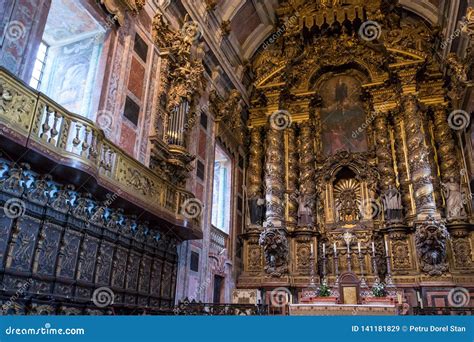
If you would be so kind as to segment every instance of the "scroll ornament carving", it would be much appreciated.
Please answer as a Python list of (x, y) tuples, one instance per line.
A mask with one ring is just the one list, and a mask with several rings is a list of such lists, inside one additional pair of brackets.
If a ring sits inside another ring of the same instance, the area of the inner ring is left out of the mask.
[(226, 99), (222, 99), (214, 89), (209, 96), (210, 108), (214, 113), (216, 121), (219, 123), (219, 135), (225, 134), (226, 135), (230, 135), (240, 144), (242, 144), (244, 140), (244, 129), (241, 118), (242, 104), (242, 96), (240, 92), (234, 89), (232, 89)]
[(288, 272), (288, 261), (289, 245), (284, 231), (280, 229), (276, 229), (272, 227), (269, 227), (262, 232), (259, 239), (259, 244), (264, 248), (265, 262), (265, 272), (269, 274), (273, 277), (279, 277)]
[(467, 86), (473, 82), (469, 78), (469, 71), (471, 70), (474, 60), (474, 55), (470, 47), (467, 52), (468, 52), (464, 59), (460, 60), (455, 53), (449, 53), (446, 59), (448, 70), (448, 74), (450, 78), (451, 82), (450, 91), (449, 89), (448, 96), (452, 100), (454, 108), (460, 108), (463, 95)]
[(157, 13), (154, 18), (152, 26), (153, 34), (155, 41), (161, 48), (168, 49), (170, 53), (169, 77), (170, 85), (167, 110), (172, 111), (180, 105), (184, 98), (191, 104), (195, 96), (199, 94), (203, 87), (204, 81), (203, 75), (204, 69), (202, 62), (204, 55), (204, 43), (196, 44), (201, 33), (198, 24), (192, 21), (186, 21), (181, 29), (176, 31), (171, 28), (161, 13)]
[(421, 270), (431, 276), (437, 276), (441, 275), (448, 270), (447, 255), (447, 242), (449, 238), (449, 234), (444, 224), (436, 220), (432, 217), (428, 217), (428, 219), (419, 224), (416, 230), (415, 237), (416, 250), (418, 251), (420, 266)]
[(115, 17), (118, 21), (120, 25), (123, 25), (125, 20), (125, 12), (129, 11), (130, 12), (135, 15), (143, 9), (145, 5), (146, 0), (99, 0), (111, 14), (115, 15)]

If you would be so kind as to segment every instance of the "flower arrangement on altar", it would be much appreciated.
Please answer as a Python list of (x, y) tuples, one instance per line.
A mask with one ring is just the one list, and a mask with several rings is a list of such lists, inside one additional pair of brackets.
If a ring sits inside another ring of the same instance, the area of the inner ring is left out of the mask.
[(331, 295), (331, 291), (329, 286), (328, 285), (323, 283), (318, 289), (318, 296), (321, 297), (329, 297)]
[(372, 292), (375, 297), (383, 297), (387, 296), (387, 293), (386, 288), (384, 283), (375, 283), (372, 288)]

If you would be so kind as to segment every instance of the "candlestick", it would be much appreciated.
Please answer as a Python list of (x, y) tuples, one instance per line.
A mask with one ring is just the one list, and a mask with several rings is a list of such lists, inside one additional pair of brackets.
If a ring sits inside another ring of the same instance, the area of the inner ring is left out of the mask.
[(360, 268), (361, 278), (360, 284), (361, 288), (367, 288), (367, 285), (364, 274), (364, 265), (365, 263), (364, 258), (360, 252), (360, 249), (359, 252), (359, 258), (358, 256)]

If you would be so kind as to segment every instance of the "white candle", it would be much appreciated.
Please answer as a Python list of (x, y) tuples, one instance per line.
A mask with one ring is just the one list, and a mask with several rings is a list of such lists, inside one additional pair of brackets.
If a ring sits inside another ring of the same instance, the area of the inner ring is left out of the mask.
[(358, 250), (359, 256), (361, 253), (361, 245), (359, 241), (358, 243)]
[(384, 238), (385, 245), (386, 255), (387, 256), (389, 255), (388, 244), (388, 242), (386, 238)]
[(333, 244), (334, 251), (334, 255), (337, 256), (337, 250), (336, 243)]
[(372, 242), (372, 248), (373, 256), (375, 256), (375, 246), (373, 240)]
[(311, 254), (315, 253), (314, 252), (314, 249), (313, 244), (309, 245), (311, 246)]
[(323, 254), (324, 257), (326, 253), (326, 247), (324, 242), (323, 244), (322, 248)]

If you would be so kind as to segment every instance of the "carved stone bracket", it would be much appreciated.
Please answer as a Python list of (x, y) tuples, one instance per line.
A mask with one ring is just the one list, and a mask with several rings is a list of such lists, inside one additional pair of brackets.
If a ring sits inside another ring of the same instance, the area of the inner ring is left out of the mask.
[(444, 224), (436, 220), (432, 217), (428, 217), (427, 220), (417, 224), (415, 236), (416, 249), (419, 257), (420, 269), (431, 276), (440, 276), (448, 270), (447, 255), (447, 243), (449, 238), (449, 234)]
[(262, 232), (259, 239), (259, 244), (264, 248), (265, 262), (265, 272), (269, 274), (273, 277), (279, 277), (288, 272), (288, 262), (289, 246), (285, 231), (282, 229), (278, 229), (271, 227), (269, 227)]

